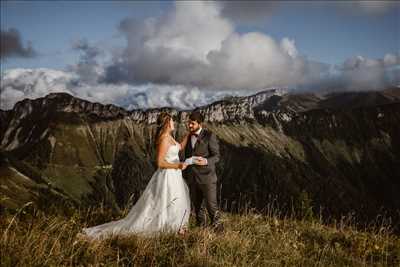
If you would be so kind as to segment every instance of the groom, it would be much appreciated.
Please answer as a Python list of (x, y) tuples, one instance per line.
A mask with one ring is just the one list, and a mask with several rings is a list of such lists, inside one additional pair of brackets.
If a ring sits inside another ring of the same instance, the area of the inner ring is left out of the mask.
[(196, 222), (197, 226), (202, 225), (201, 214), (201, 206), (204, 198), (208, 213), (210, 217), (212, 226), (217, 230), (221, 231), (223, 227), (220, 221), (217, 199), (217, 180), (215, 164), (219, 161), (220, 156), (219, 151), (219, 146), (217, 138), (215, 134), (209, 130), (202, 127), (203, 117), (199, 111), (194, 111), (189, 115), (188, 127), (190, 131), (189, 139), (184, 152), (184, 159), (187, 159), (193, 156), (200, 156), (201, 158), (193, 162), (194, 164), (188, 166), (182, 173), (189, 186), (191, 200), (193, 204), (196, 217)]

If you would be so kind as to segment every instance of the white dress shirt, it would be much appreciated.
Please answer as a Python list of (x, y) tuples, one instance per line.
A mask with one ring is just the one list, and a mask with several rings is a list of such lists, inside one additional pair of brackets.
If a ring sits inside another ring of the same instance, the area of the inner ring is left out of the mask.
[[(191, 142), (192, 148), (194, 148), (195, 144), (197, 140), (197, 137), (195, 135), (191, 135)], [(201, 127), (195, 132), (198, 136), (199, 135), (202, 129)]]

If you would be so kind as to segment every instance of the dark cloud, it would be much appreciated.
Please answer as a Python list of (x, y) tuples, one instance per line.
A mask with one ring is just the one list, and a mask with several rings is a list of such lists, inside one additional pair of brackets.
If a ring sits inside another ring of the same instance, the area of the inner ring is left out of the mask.
[(38, 55), (32, 47), (32, 43), (28, 42), (26, 47), (23, 46), (20, 34), (18, 30), (14, 28), (9, 29), (5, 31), (1, 30), (0, 37), (0, 44), (1, 42), (0, 51), (0, 57), (3, 58), (16, 57), (20, 57), (29, 58)]
[(98, 63), (98, 57), (104, 54), (104, 53), (100, 48), (90, 44), (86, 39), (80, 39), (72, 44), (72, 48), (77, 51), (81, 53), (79, 61), (77, 64), (68, 66), (67, 69), (79, 75), (81, 82), (93, 84), (98, 82), (99, 77), (103, 75), (104, 69), (102, 65)]
[(384, 15), (395, 8), (400, 8), (400, 3), (395, 1), (385, 1), (381, 0), (373, 1), (313, 1), (251, 1), (215, 1), (220, 5), (221, 13), (224, 16), (240, 24), (252, 24), (265, 23), (266, 20), (276, 12), (276, 10), (282, 6), (294, 8), (309, 6), (316, 6), (328, 8), (332, 8), (333, 11), (346, 15), (356, 15), (379, 16)]
[(394, 8), (400, 8), (399, 2), (393, 1), (385, 1), (380, 0), (376, 1), (336, 1), (338, 2), (333, 1), (326, 4), (334, 4), (338, 11), (344, 14), (353, 15), (381, 16), (392, 10)]
[(275, 10), (279, 6), (279, 2), (275, 1), (221, 1), (217, 3), (219, 3), (221, 7), (221, 14), (229, 18), (234, 21), (241, 23), (250, 24), (265, 21), (268, 17), (272, 15)]
[(96, 57), (102, 53), (102, 51), (97, 47), (89, 45), (89, 42), (85, 39), (81, 39), (72, 44), (72, 48), (78, 51), (82, 51), (83, 52), (83, 56), (81, 57), (81, 61), (88, 63), (94, 62)]

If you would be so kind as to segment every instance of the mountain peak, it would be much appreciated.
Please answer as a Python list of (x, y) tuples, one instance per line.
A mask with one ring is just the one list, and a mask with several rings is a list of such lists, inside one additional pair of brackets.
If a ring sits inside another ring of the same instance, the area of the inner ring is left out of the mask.
[[(286, 89), (278, 88), (273, 88), (247, 96), (235, 96), (227, 98), (202, 106), (195, 108), (202, 112), (206, 121), (215, 122), (249, 120), (255, 120), (260, 111), (273, 112), (281, 111), (284, 112), (290, 111), (295, 113), (302, 112), (312, 109), (327, 108), (351, 108), (365, 106), (377, 105), (400, 101), (400, 88), (389, 88), (383, 91), (365, 92), (344, 92), (319, 96), (313, 93), (298, 93), (290, 92)], [(16, 103), (12, 111), (7, 114), (3, 114), (4, 117), (12, 116), (17, 119), (22, 119), (31, 113), (42, 114), (49, 114), (55, 112), (59, 112), (83, 114), (89, 115), (100, 120), (104, 120), (122, 118), (128, 115), (131, 119), (140, 121), (145, 120), (151, 123), (155, 121), (160, 111), (167, 110), (183, 119), (191, 110), (180, 111), (176, 108), (170, 107), (157, 108), (145, 110), (140, 109), (128, 111), (122, 107), (111, 104), (104, 104), (83, 99), (66, 92), (52, 92), (43, 97), (34, 99), (25, 99)]]
[(124, 108), (116, 106), (112, 104), (104, 104), (96, 102), (92, 102), (77, 97), (66, 92), (52, 92), (43, 97), (32, 99), (26, 98), (16, 103), (12, 111), (15, 118), (21, 119), (32, 113), (37, 113), (39, 114), (44, 113), (63, 112), (96, 115), (101, 118), (110, 119), (127, 115), (129, 112), (124, 109)]
[(65, 92), (52, 92), (48, 94), (44, 97), (48, 99), (67, 98), (77, 98), (77, 97), (72, 95), (72, 94)]

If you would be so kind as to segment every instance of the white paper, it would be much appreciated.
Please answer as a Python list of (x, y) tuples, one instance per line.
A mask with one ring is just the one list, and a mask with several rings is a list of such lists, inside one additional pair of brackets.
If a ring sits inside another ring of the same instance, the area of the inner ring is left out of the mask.
[(203, 157), (199, 156), (193, 156), (191, 157), (186, 159), (184, 163), (188, 164), (189, 165), (195, 164), (195, 160), (201, 159)]
[(190, 158), (185, 159), (184, 163), (189, 165), (193, 164), (193, 161), (192, 157)]

